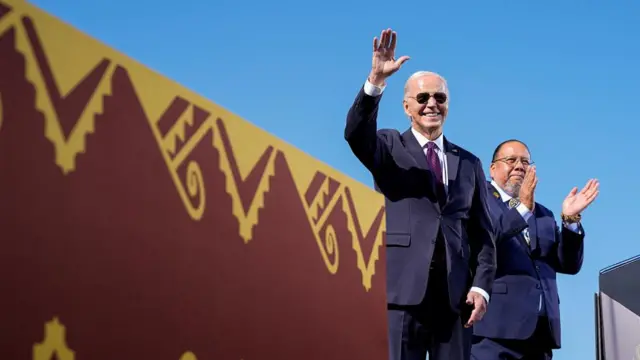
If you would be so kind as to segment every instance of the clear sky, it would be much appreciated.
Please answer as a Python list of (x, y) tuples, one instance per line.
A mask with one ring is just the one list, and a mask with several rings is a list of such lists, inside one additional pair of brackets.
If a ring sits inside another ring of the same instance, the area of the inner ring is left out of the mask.
[(415, 70), (435, 70), (447, 78), (452, 96), (444, 134), (455, 143), (479, 155), (487, 170), (493, 148), (504, 139), (516, 137), (529, 144), (540, 177), (535, 198), (559, 215), (561, 203), (573, 185), (582, 187), (591, 176), (600, 179), (601, 195), (583, 215), (586, 232), (586, 250), (583, 270), (576, 276), (559, 276), (563, 333), (563, 349), (555, 353), (554, 360), (594, 359), (594, 323), (593, 294), (597, 289), (599, 269), (640, 253), (640, 244), (635, 226), (640, 194), (634, 182), (639, 176), (638, 163), (640, 111), (635, 103), (640, 82), (640, 2), (628, 0), (596, 1), (579, 0), (549, 1), (440, 1), (428, 2), (338, 1), (312, 2), (242, 0), (234, 4), (229, 0), (171, 2), (144, 0), (34, 0), (35, 4), (122, 52), (203, 95), (359, 181), (372, 184), (368, 174), (351, 153), (342, 135), (347, 111), (370, 69), (372, 38), (388, 26), (398, 31), (398, 55), (409, 55), (412, 59), (390, 80), (381, 105), (379, 126), (405, 130), (409, 124), (400, 107), (404, 80)]

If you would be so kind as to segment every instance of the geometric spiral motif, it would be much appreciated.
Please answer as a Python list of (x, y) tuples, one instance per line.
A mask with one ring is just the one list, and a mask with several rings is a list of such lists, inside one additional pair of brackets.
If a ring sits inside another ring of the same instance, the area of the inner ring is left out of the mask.
[[(177, 192), (189, 216), (195, 221), (200, 221), (206, 209), (207, 203), (206, 188), (200, 164), (190, 158), (190, 154), (208, 135), (213, 134), (213, 146), (220, 155), (220, 169), (226, 177), (226, 190), (232, 199), (232, 212), (239, 224), (240, 237), (248, 244), (253, 236), (253, 230), (259, 221), (259, 210), (264, 207), (264, 196), (269, 190), (270, 179), (274, 174), (274, 164), (277, 153), (286, 155), (286, 151), (271, 145), (265, 147), (261, 155), (247, 174), (242, 174), (238, 165), (239, 157), (235, 150), (227, 122), (202, 105), (197, 105), (185, 98), (176, 95), (166, 105), (165, 111), (156, 118), (148, 114), (150, 126)], [(27, 79), (36, 87), (36, 108), (45, 115), (45, 136), (54, 146), (56, 154), (55, 161), (65, 175), (77, 170), (75, 160), (78, 155), (85, 152), (87, 136), (94, 132), (94, 121), (104, 110), (104, 99), (111, 95), (111, 77), (116, 67), (123, 65), (106, 58), (98, 59), (86, 74), (75, 81), (65, 93), (56, 83), (62, 76), (56, 76), (56, 70), (47, 59), (46, 47), (38, 34), (37, 25), (24, 10), (21, 14), (20, 8), (28, 8), (30, 4), (18, 2), (0, 18), (0, 36), (10, 30), (14, 31), (17, 49), (25, 58)], [(384, 206), (377, 208), (370, 229), (366, 230), (361, 227), (349, 186), (343, 185), (321, 171), (317, 171), (309, 184), (296, 184), (322, 259), (330, 273), (334, 274), (338, 272), (340, 260), (337, 237), (331, 223), (327, 223), (328, 216), (339, 203), (347, 215), (348, 227), (352, 235), (351, 246), (356, 254), (357, 266), (362, 275), (362, 284), (366, 292), (370, 289), (380, 248), (383, 242)], [(70, 99), (83, 100), (85, 105), (79, 112), (69, 113), (60, 110), (60, 106)], [(369, 238), (372, 248), (367, 258), (363, 252), (362, 245), (365, 238)], [(246, 186), (248, 178), (257, 179), (251, 189)], [(0, 126), (2, 126), (2, 106), (0, 93)], [(184, 168), (184, 176), (179, 172)], [(75, 91), (82, 87), (83, 92)]]

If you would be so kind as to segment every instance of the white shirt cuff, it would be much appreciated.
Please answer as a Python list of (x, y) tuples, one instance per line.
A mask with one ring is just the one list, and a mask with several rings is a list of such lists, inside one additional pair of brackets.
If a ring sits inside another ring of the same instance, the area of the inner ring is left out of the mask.
[(532, 215), (532, 213), (524, 204), (520, 203), (516, 208), (516, 209), (526, 222)]
[(565, 227), (570, 230), (576, 233), (580, 234), (580, 231), (578, 223), (572, 223), (568, 224), (564, 224)]
[(490, 297), (488, 293), (484, 290), (478, 287), (474, 287), (476, 286), (472, 287), (471, 287), (470, 291), (472, 291), (481, 294), (485, 299), (488, 304)]
[(364, 85), (364, 91), (367, 95), (375, 97), (381, 95), (384, 90), (386, 86), (384, 85), (380, 87), (381, 86), (378, 86), (374, 85), (367, 80), (366, 81)]

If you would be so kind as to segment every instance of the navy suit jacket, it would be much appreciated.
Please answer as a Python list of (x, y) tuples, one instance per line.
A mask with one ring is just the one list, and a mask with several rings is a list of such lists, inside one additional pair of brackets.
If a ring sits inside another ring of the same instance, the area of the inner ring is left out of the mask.
[(476, 286), (490, 293), (495, 273), (495, 252), (494, 233), (488, 207), (488, 194), (481, 162), (476, 156), (445, 139), (444, 144), (448, 164), (449, 184), (446, 202), (441, 207), (436, 198), (434, 180), (428, 166), (425, 155), (417, 140), (409, 130), (401, 134), (396, 130), (384, 129), (377, 131), (378, 106), (382, 95), (374, 97), (368, 95), (361, 89), (348, 113), (345, 131), (345, 137), (355, 155), (372, 174), (377, 188), (386, 197), (386, 243), (387, 295), (388, 303), (400, 305), (418, 305), (426, 294), (430, 265), (437, 237), (440, 232), (445, 240), (450, 301), (452, 310), (459, 311), (461, 303), (471, 286)]
[[(474, 334), (489, 338), (526, 340), (533, 334), (538, 320), (541, 296), (550, 324), (550, 330), (554, 342), (553, 347), (560, 348), (561, 343), (559, 299), (556, 280), (556, 273), (577, 274), (582, 267), (584, 230), (580, 225), (578, 233), (564, 227), (560, 229), (557, 225), (552, 211), (537, 203), (533, 214), (526, 223), (515, 208), (509, 209), (491, 183), (487, 185), (492, 195), (490, 206), (497, 232), (497, 271), (490, 302), (486, 313), (482, 320), (474, 325)], [(531, 246), (527, 245), (522, 232), (525, 228), (529, 229)]]

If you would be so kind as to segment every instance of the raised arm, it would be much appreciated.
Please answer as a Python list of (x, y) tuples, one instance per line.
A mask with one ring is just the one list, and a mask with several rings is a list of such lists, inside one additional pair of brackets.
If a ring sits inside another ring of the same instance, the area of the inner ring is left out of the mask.
[(380, 39), (374, 37), (373, 43), (372, 68), (367, 80), (357, 96), (348, 113), (344, 136), (356, 156), (369, 170), (373, 172), (382, 167), (389, 156), (389, 152), (384, 136), (377, 133), (377, 117), (379, 103), (388, 77), (395, 73), (409, 57), (405, 56), (395, 59), (395, 51), (397, 40), (396, 33), (388, 29), (381, 32)]
[(562, 229), (556, 229), (556, 240), (557, 248), (551, 263), (557, 272), (568, 274), (577, 274), (581, 269), (583, 263), (584, 249), (584, 230), (580, 222), (581, 218), (581, 213), (595, 200), (599, 193), (599, 182), (595, 179), (590, 179), (579, 193), (577, 188), (573, 188), (563, 202), (562, 207)]

